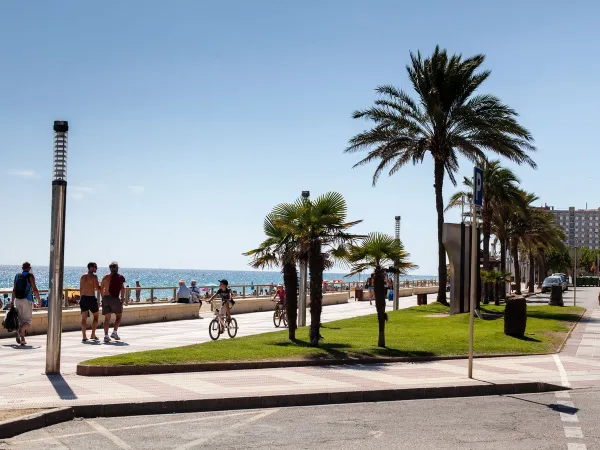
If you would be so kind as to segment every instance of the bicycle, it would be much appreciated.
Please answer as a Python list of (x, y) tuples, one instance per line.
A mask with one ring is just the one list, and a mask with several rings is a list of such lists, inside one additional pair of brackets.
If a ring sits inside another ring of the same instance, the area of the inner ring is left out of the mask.
[[(273, 318), (273, 322), (275, 326), (275, 327), (279, 328), (281, 325), (282, 320), (284, 324), (284, 328), (288, 326), (288, 322), (287, 311), (283, 304), (279, 302), (277, 302), (275, 312), (274, 310)], [(271, 300), (274, 301), (276, 300)]]
[[(227, 328), (227, 332), (230, 338), (234, 338), (237, 334), (238, 329), (238, 325), (236, 319), (231, 317), (228, 320), (224, 313), (221, 313), (221, 308), (217, 308), (219, 309), (215, 309), (215, 318), (210, 322), (209, 327), (209, 334), (212, 340), (216, 340), (225, 332), (225, 328)], [(231, 308), (234, 306), (230, 306), (230, 310)]]

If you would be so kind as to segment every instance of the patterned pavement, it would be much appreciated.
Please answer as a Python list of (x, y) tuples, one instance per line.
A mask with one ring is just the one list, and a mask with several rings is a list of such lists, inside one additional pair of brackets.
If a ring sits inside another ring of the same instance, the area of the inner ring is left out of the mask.
[[(80, 404), (125, 403), (148, 401), (271, 395), (290, 393), (307, 393), (409, 388), (429, 386), (459, 386), (476, 384), (539, 381), (560, 385), (567, 381), (572, 388), (600, 386), (600, 310), (589, 311), (575, 331), (570, 345), (559, 355), (554, 355), (475, 359), (474, 380), (467, 379), (467, 361), (463, 360), (372, 365), (311, 367), (115, 377), (81, 377), (74, 374), (76, 363), (92, 357), (130, 351), (179, 346), (208, 340), (208, 319), (135, 326), (122, 328), (123, 342), (118, 344), (81, 344), (79, 333), (63, 333), (63, 375), (50, 377), (44, 375), (45, 336), (30, 337), (30, 348), (18, 348), (15, 341), (0, 340), (0, 353), (3, 363), (0, 368), (0, 409), (56, 407)], [(240, 336), (274, 330), (271, 320), (272, 312), (237, 315), (240, 327)], [(375, 309), (366, 302), (324, 307), (323, 322), (372, 313)], [(406, 305), (411, 304), (411, 299), (404, 299)]]

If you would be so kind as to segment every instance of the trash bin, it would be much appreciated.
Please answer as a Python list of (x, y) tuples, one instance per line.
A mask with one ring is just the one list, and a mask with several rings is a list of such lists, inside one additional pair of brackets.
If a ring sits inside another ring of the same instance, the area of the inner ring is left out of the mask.
[(355, 301), (363, 301), (363, 290), (361, 289), (355, 289)]
[(551, 306), (564, 306), (562, 287), (561, 285), (553, 285), (551, 288), (551, 293), (550, 300), (548, 304)]
[(506, 302), (504, 320), (504, 333), (509, 336), (519, 337), (523, 337), (526, 329), (527, 311), (526, 299), (523, 297), (516, 297), (511, 299), (507, 299)]
[(427, 294), (425, 293), (421, 293), (417, 294), (417, 305), (427, 305)]

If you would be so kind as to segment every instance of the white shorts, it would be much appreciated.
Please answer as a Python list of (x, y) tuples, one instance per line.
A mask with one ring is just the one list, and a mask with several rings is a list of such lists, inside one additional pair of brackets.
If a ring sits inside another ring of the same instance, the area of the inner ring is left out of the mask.
[(16, 298), (15, 301), (15, 306), (18, 312), (19, 321), (21, 326), (24, 324), (31, 324), (32, 320), (33, 306), (34, 303), (26, 299), (20, 299)]

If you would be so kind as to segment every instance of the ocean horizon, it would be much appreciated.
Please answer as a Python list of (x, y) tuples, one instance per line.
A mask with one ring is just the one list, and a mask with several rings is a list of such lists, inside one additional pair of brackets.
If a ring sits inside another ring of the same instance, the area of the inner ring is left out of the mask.
[[(246, 271), (224, 270), (180, 269), (165, 269), (131, 268), (122, 267), (119, 272), (125, 277), (127, 285), (134, 286), (137, 280), (144, 287), (171, 287), (176, 286), (179, 280), (183, 279), (189, 284), (191, 280), (196, 280), (199, 285), (216, 285), (220, 279), (227, 279), (231, 285), (267, 285), (271, 283), (279, 283), (283, 281), (282, 273), (278, 271)], [(0, 265), (0, 289), (12, 288), (14, 277), (21, 267), (16, 265)], [(87, 272), (87, 267), (65, 267), (64, 280), (64, 287), (79, 287), (79, 282), (81, 275)], [(33, 266), (32, 272), (35, 276), (38, 289), (48, 289), (48, 282), (49, 270), (48, 266)], [(347, 277), (347, 272), (326, 272), (323, 279), (330, 280), (357, 281), (366, 279), (366, 274)], [(400, 280), (437, 279), (436, 275), (415, 275), (402, 275)], [(99, 267), (97, 274), (101, 277), (108, 273), (108, 268)]]

